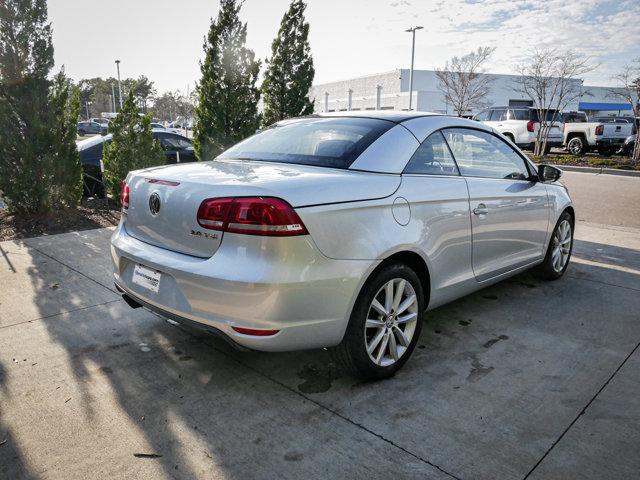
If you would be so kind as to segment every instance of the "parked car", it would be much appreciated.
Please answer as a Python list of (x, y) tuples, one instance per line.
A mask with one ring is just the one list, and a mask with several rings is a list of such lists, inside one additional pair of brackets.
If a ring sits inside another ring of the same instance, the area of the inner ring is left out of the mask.
[(563, 117), (565, 121), (563, 130), (564, 138), (564, 145), (567, 151), (574, 155), (581, 155), (585, 154), (591, 150), (596, 148), (597, 144), (596, 129), (601, 123), (595, 121), (589, 122), (587, 117), (579, 117), (579, 121), (569, 121), (575, 119), (573, 111), (569, 113), (563, 113)]
[(610, 117), (599, 117), (594, 120), (600, 124), (595, 128), (596, 144), (599, 154), (606, 156), (612, 155), (623, 148), (625, 141), (628, 137), (635, 134), (637, 130), (636, 122), (633, 117)]
[[(83, 167), (84, 193), (85, 196), (95, 196), (104, 197), (105, 192), (102, 183), (102, 169), (101, 164), (103, 152), (103, 145), (111, 142), (112, 134), (102, 136), (97, 136), (83, 140), (77, 143), (81, 163)], [(164, 151), (167, 164), (193, 162), (197, 160), (193, 147), (192, 141), (184, 136), (158, 129), (152, 130), (153, 137), (159, 141)]]
[(419, 339), (425, 312), (534, 266), (541, 277), (552, 280), (564, 275), (571, 255), (575, 214), (566, 188), (558, 182), (561, 170), (544, 164), (536, 168), (518, 148), (485, 124), (455, 117), (414, 112), (367, 111), (326, 114), (283, 121), (235, 145), (212, 161), (129, 172), (122, 184), (122, 219), (111, 239), (115, 285), (130, 306), (147, 308), (175, 321), (194, 325), (222, 336), (234, 345), (257, 350), (276, 351), (326, 347), (364, 378), (383, 378), (394, 374), (407, 360)]
[(96, 134), (103, 135), (107, 133), (108, 125), (99, 123), (94, 121), (84, 121), (78, 122), (77, 129), (78, 135), (82, 136), (92, 134)]
[[(531, 107), (491, 107), (480, 112), (472, 119), (485, 123), (504, 135), (515, 144), (521, 148), (533, 150), (540, 124), (538, 110)], [(546, 114), (546, 122), (551, 122), (547, 143), (547, 149), (562, 146), (563, 142), (563, 122), (561, 112), (549, 109)]]

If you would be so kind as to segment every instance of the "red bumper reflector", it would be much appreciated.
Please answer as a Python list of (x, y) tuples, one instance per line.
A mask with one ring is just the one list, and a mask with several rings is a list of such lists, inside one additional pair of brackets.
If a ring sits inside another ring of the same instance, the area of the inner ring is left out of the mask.
[(256, 336), (271, 336), (276, 334), (281, 330), (262, 330), (245, 328), (237, 327), (232, 327), (233, 330), (239, 333), (247, 335)]

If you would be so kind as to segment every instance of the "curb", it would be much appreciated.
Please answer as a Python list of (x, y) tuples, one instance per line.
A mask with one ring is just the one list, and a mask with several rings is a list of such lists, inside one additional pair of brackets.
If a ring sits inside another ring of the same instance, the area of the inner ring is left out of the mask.
[(601, 174), (605, 174), (623, 176), (636, 177), (640, 177), (640, 171), (636, 170), (629, 170), (617, 169), (602, 167), (587, 167), (564, 165), (552, 165), (555, 167), (560, 169), (564, 171), (569, 171), (586, 173)]

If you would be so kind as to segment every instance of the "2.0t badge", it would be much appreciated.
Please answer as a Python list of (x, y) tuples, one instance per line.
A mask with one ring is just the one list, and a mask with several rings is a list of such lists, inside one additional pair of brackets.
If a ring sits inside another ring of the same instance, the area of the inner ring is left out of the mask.
[(155, 192), (150, 195), (149, 200), (149, 209), (152, 215), (156, 216), (159, 212), (161, 207), (161, 203), (159, 193)]

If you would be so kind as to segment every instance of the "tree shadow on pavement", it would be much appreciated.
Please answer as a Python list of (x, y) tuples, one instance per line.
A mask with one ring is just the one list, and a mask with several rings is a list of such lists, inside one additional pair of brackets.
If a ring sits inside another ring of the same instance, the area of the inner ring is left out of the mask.
[[(352, 461), (360, 448), (362, 431), (240, 361), (230, 353), (225, 343), (212, 339), (209, 335), (177, 327), (142, 309), (133, 310), (122, 301), (111, 301), (52, 315), (59, 305), (79, 302), (72, 282), (58, 285), (54, 295), (35, 295), (35, 303), (44, 318), (21, 325), (25, 351), (41, 356), (40, 370), (29, 381), (37, 385), (32, 393), (32, 445), (48, 445), (47, 453), (39, 452), (29, 457), (34, 464), (56, 475), (82, 478), (101, 471), (108, 477), (120, 472), (127, 477), (208, 478), (301, 477), (312, 472), (317, 476), (360, 477), (372, 467)], [(376, 459), (374, 464), (380, 475), (389, 476), (404, 469), (409, 477), (430, 471), (430, 466), (409, 456), (399, 468), (395, 456), (383, 453), (390, 447), (384, 442), (371, 436), (368, 447)], [(45, 291), (52, 283), (51, 272), (35, 262), (28, 270), (32, 286), (38, 291)], [(25, 414), (25, 407), (10, 403), (11, 415)], [(85, 277), (76, 273), (76, 282), (91, 282)], [(107, 286), (95, 284), (91, 288), (108, 290)], [(37, 250), (29, 250), (29, 255), (39, 255)]]
[[(142, 309), (131, 310), (123, 301), (113, 301), (51, 316), (51, 311), (75, 298), (72, 286), (61, 285), (54, 298), (49, 294), (34, 297), (43, 319), (24, 325), (24, 348), (40, 351), (49, 364), (32, 378), (36, 385), (30, 402), (40, 444), (53, 444), (45, 459), (42, 452), (29, 453), (37, 465), (49, 467), (48, 474), (72, 478), (92, 475), (161, 478), (338, 477), (424, 477), (431, 467), (412, 456), (399, 461), (396, 454), (386, 456), (391, 445), (357, 428), (356, 422), (379, 421), (367, 427), (390, 436), (407, 434), (412, 447), (427, 459), (437, 455), (437, 443), (448, 434), (438, 419), (438, 409), (462, 417), (475, 412), (475, 404), (443, 406), (451, 400), (452, 381), (475, 390), (496, 376), (481, 360), (498, 345), (511, 345), (512, 328), (576, 336), (558, 306), (563, 298), (551, 300), (550, 292), (559, 290), (567, 302), (579, 301), (569, 277), (546, 287), (527, 272), (430, 313), (414, 357), (388, 385), (397, 397), (428, 398), (431, 403), (422, 430), (405, 423), (417, 420), (409, 402), (399, 402), (393, 422), (369, 412), (370, 418), (345, 422), (342, 416), (365, 414), (355, 408), (386, 394), (385, 382), (366, 385), (334, 368), (324, 350), (280, 354), (238, 353), (208, 335), (175, 326)], [(52, 283), (50, 272), (35, 264), (27, 272), (35, 289), (44, 290)], [(509, 438), (511, 448), (501, 443), (501, 437), (485, 424), (487, 444), (498, 450), (522, 448), (516, 438)], [(606, 327), (593, 324), (578, 337), (586, 342), (607, 336)], [(498, 308), (506, 302), (513, 310), (526, 303), (531, 313), (518, 317)], [(352, 461), (363, 451), (363, 439), (356, 435), (364, 435), (372, 464)], [(447, 439), (472, 452), (474, 436)], [(489, 389), (473, 399), (495, 395), (496, 408), (502, 407), (503, 392)], [(9, 399), (11, 415), (26, 411), (17, 399)], [(14, 453), (13, 472), (24, 470), (19, 452)], [(454, 460), (443, 449), (444, 461), (456, 470), (461, 460)], [(606, 267), (582, 266), (598, 278)], [(322, 406), (324, 401), (342, 413), (340, 418)], [(518, 386), (517, 395), (526, 396), (529, 384)], [(549, 421), (548, 412), (540, 411), (539, 422)], [(54, 411), (49, 408), (50, 396), (56, 394)], [(90, 280), (77, 273), (78, 283)], [(93, 288), (109, 290), (109, 286), (96, 284)], [(622, 335), (622, 330), (613, 329), (614, 337)], [(519, 342), (535, 341), (533, 335)]]

